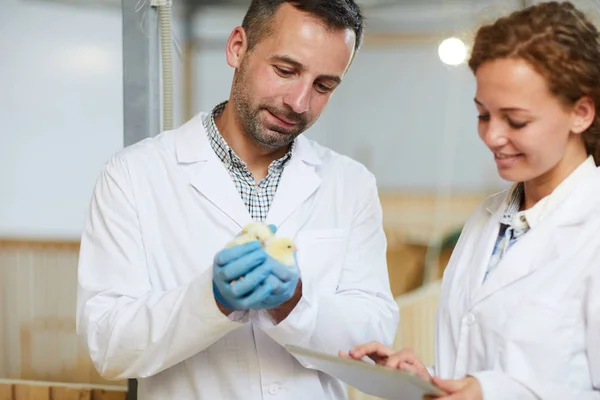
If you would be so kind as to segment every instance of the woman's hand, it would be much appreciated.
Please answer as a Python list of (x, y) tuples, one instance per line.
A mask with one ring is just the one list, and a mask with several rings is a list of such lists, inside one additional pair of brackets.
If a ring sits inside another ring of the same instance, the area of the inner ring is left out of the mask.
[(433, 378), (432, 383), (448, 394), (438, 397), (425, 397), (424, 400), (483, 400), (483, 395), (481, 387), (477, 379), (471, 376), (458, 380), (443, 380), (437, 377)]
[(339, 352), (340, 357), (359, 360), (366, 356), (379, 365), (412, 373), (427, 381), (431, 381), (432, 378), (426, 368), (412, 351), (408, 349), (404, 349), (399, 351), (395, 350), (377, 342), (372, 342), (357, 346), (350, 350), (349, 353)]

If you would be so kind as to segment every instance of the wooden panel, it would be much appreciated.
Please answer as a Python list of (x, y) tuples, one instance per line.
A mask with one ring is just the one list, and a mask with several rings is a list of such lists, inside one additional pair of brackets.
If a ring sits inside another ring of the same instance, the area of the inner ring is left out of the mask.
[(117, 386), (93, 385), (62, 383), (20, 380), (12, 380), (0, 379), (0, 400), (126, 400), (127, 393), (126, 388)]
[(59, 387), (51, 387), (51, 400), (92, 400), (92, 390), (90, 389), (81, 388)]
[(92, 393), (92, 400), (126, 400), (126, 392), (109, 391), (103, 390), (94, 390)]
[(421, 361), (426, 365), (433, 365), (435, 361), (434, 354), (435, 320), (441, 287), (441, 281), (434, 281), (412, 292), (402, 295), (396, 299), (399, 309), (400, 317), (400, 321), (393, 346), (396, 349), (407, 347), (413, 350)]
[(50, 400), (50, 388), (47, 386), (35, 386), (24, 384), (15, 384), (14, 396), (15, 400)]
[[(9, 344), (5, 337), (6, 335), (8, 319), (5, 315), (7, 313), (5, 304), (7, 303), (6, 296), (6, 292), (4, 288), (2, 282), (0, 282), (0, 356), (0, 378), (8, 376), (7, 371), (7, 364), (6, 360), (8, 357), (8, 348)], [(7, 273), (3, 273), (2, 265), (5, 258), (1, 251), (0, 253), (0, 279), (6, 278)], [(0, 395), (0, 400), (4, 400), (1, 394)], [(0, 387), (0, 394), (2, 390)]]
[(400, 240), (406, 243), (428, 245), (436, 240), (440, 240), (449, 233), (461, 227), (487, 195), (486, 193), (463, 194), (455, 194), (444, 196), (439, 196), (434, 193), (416, 193), (381, 191), (380, 196), (383, 212), (383, 222), (387, 235), (395, 240)]
[(1, 384), (0, 382), (0, 400), (13, 400), (13, 385), (11, 384)]
[(14, 240), (0, 239), (0, 332), (0, 378), (28, 380), (126, 386), (126, 381), (116, 382), (104, 380), (95, 369), (85, 348), (76, 334), (75, 325), (75, 316), (79, 243), (66, 241), (39, 242), (30, 240)]
[(38, 240), (28, 239), (6, 238), (0, 238), (0, 248), (16, 249), (39, 250), (51, 250), (74, 251), (79, 251), (80, 244), (79, 241), (67, 240)]

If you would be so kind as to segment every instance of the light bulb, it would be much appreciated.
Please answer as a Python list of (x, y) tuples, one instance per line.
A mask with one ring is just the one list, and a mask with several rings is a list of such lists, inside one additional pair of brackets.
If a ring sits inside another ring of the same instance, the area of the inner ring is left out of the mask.
[(467, 54), (467, 50), (466, 46), (463, 41), (456, 37), (448, 38), (441, 42), (438, 48), (438, 54), (442, 62), (449, 65), (458, 65), (464, 62), (466, 58)]

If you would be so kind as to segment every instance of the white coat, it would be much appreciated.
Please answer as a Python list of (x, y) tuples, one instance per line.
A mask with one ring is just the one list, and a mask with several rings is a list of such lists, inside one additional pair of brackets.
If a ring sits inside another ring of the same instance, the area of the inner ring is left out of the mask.
[(226, 318), (217, 308), (212, 292), (212, 262), (216, 253), (252, 219), (227, 171), (210, 146), (201, 120), (207, 116), (203, 112), (180, 128), (143, 141), (118, 152), (104, 168), (94, 190), (90, 214), (82, 237), (78, 279), (77, 330), (87, 345), (96, 368), (108, 379), (139, 378), (139, 399), (229, 399), (344, 399), (345, 385), (319, 371), (303, 367), (282, 345), (292, 344), (332, 353), (375, 339), (391, 345), (398, 324), (398, 311), (390, 290), (386, 265), (386, 241), (382, 225), (382, 214), (374, 177), (362, 165), (300, 136), (292, 156), (285, 169), (266, 222), (278, 225), (278, 235), (294, 238), (299, 249), (298, 262), (303, 284), (303, 297), (286, 320), (275, 326), (265, 311), (237, 312)]
[(563, 201), (540, 222), (513, 245), (483, 284), (483, 279), (498, 232), (499, 221), (507, 203), (508, 191), (489, 197), (466, 224), (444, 275), (437, 318), (435, 374), (446, 379), (460, 379), (470, 374), (479, 380), (486, 400), (542, 399), (547, 400), (600, 399), (600, 169), (596, 169)]

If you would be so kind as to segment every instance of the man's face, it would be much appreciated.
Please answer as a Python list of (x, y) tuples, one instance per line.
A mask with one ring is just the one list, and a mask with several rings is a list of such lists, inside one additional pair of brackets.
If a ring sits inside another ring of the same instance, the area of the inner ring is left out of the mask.
[(289, 145), (295, 138), (311, 126), (319, 117), (334, 91), (340, 83), (349, 65), (354, 51), (355, 35), (352, 30), (330, 30), (319, 20), (284, 3), (277, 12), (272, 21), (272, 33), (257, 43), (251, 52), (246, 52), (241, 59), (233, 80), (232, 97), (238, 118), (244, 131), (256, 142), (265, 147), (276, 149)]

